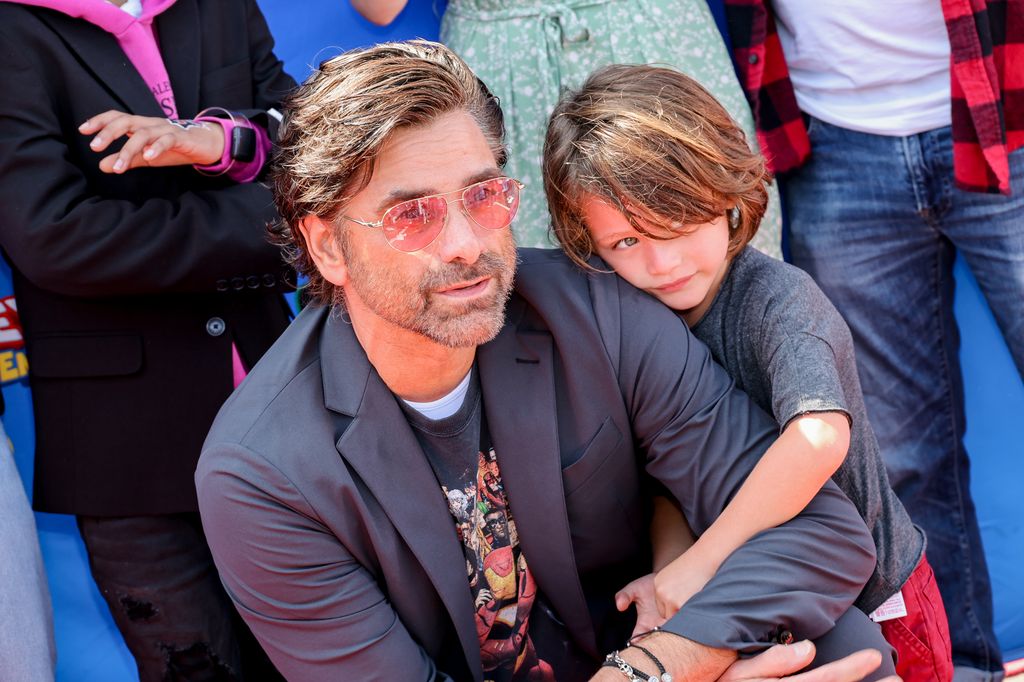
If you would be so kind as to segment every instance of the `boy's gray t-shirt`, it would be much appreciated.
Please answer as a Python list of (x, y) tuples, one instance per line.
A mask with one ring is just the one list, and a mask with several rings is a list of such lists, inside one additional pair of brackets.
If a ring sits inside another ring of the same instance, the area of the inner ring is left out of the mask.
[(878, 557), (877, 568), (855, 604), (869, 614), (902, 587), (924, 553), (924, 538), (891, 488), (874, 433), (869, 425), (856, 368), (852, 338), (845, 321), (809, 276), (801, 270), (747, 247), (734, 258), (720, 289), (705, 315), (691, 329), (710, 349), (713, 356), (756, 403), (776, 418), (781, 430), (794, 418), (807, 413), (829, 411), (844, 412), (851, 420), (850, 448), (846, 459), (832, 478), (857, 507), (875, 539)]

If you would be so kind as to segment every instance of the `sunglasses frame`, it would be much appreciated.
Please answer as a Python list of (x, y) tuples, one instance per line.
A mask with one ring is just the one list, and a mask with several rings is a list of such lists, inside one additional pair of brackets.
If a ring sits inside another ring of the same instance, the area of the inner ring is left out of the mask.
[[(495, 231), (508, 228), (514, 220), (514, 216), (503, 227), (489, 228), (480, 224), (469, 212), (465, 206), (465, 193), (473, 188), (483, 184), (499, 180), (511, 181), (517, 188), (517, 211), (522, 189), (526, 186), (517, 179), (506, 176), (496, 176), (472, 183), (462, 188), (443, 193), (426, 195), (401, 201), (385, 209), (380, 220), (373, 222), (364, 221), (341, 214), (341, 218), (357, 224), (363, 227), (379, 229), (383, 227), (386, 215), (396, 208), (410, 202), (421, 201), (425, 199), (440, 198), (445, 200), (446, 208), (441, 227), (437, 232), (426, 244), (410, 251), (406, 251), (397, 247), (385, 237), (386, 243), (392, 248), (402, 253), (414, 253), (430, 246), (447, 226), (450, 213), (449, 205), (455, 201), (461, 204), (460, 210), (473, 224), (484, 229)], [(458, 194), (457, 198), (450, 199), (446, 198), (453, 194)]]

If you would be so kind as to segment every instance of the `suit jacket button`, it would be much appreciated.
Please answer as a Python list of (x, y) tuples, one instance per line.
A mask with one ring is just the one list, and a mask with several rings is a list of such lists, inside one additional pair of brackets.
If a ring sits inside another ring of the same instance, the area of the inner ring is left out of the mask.
[(211, 317), (206, 324), (206, 331), (210, 336), (217, 337), (223, 334), (226, 329), (226, 323), (221, 317)]
[(228, 290), (228, 281), (225, 279), (220, 279), (216, 281), (216, 290), (219, 292), (223, 292)]
[(231, 285), (234, 290), (239, 291), (245, 288), (245, 280), (240, 277), (234, 277), (231, 281)]
[(262, 279), (264, 287), (271, 288), (276, 285), (276, 277), (272, 274), (267, 273), (263, 275)]
[(246, 286), (250, 289), (258, 289), (260, 286), (260, 278), (254, 275), (251, 275), (246, 278)]

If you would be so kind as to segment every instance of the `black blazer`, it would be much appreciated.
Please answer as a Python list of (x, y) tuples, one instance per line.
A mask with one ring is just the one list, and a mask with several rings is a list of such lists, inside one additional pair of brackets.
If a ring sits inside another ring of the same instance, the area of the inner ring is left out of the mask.
[[(480, 650), (462, 549), (438, 482), (395, 398), (369, 362), (349, 323), (319, 307), (306, 309), (222, 409), (208, 437), (196, 474), (204, 529), (226, 590), (279, 670), (290, 680), (481, 680)], [(628, 581), (650, 571), (649, 515), (643, 477), (650, 474), (678, 499), (693, 529), (700, 534), (715, 520), (777, 433), (777, 425), (742, 393), (672, 311), (609, 274), (586, 276), (559, 252), (525, 249), (502, 331), (476, 352), (484, 410), (524, 554), (541, 592), (592, 663), (579, 672), (592, 674), (601, 654), (620, 646), (631, 625), (614, 609), (613, 594)], [(874, 566), (873, 540), (852, 505), (830, 481), (798, 517), (756, 536), (728, 558), (711, 582), (663, 627), (704, 644), (738, 650), (762, 647), (783, 627), (800, 638), (821, 636), (853, 602)]]
[[(235, 342), (244, 361), (252, 366), (288, 323), (288, 312), (281, 295), (287, 273), (278, 251), (265, 241), (265, 226), (275, 215), (269, 190), (257, 183), (237, 184), (223, 178), (204, 177), (189, 167), (132, 170), (119, 176), (99, 172), (97, 155), (76, 128), (89, 117), (112, 108), (150, 117), (165, 114), (112, 35), (89, 23), (49, 10), (0, 2), (0, 243), (14, 270), (15, 293), (26, 337), (36, 422), (35, 505), (39, 510), (96, 515), (152, 514), (196, 510), (192, 476), (204, 436), (219, 406), (232, 391), (231, 344)], [(154, 21), (181, 117), (189, 117), (208, 106), (221, 106), (272, 124), (265, 114), (294, 83), (272, 51), (273, 41), (254, 0), (180, 0)]]

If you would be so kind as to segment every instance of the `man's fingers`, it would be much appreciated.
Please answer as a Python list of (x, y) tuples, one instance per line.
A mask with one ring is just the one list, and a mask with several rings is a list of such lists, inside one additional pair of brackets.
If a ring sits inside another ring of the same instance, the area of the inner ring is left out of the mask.
[(639, 595), (636, 586), (637, 581), (633, 580), (615, 594), (615, 600), (616, 606), (619, 611), (625, 611), (633, 602), (637, 601)]
[(778, 678), (795, 672), (807, 666), (814, 659), (815, 649), (814, 644), (806, 640), (790, 645), (777, 645), (751, 658), (738, 661), (731, 665), (724, 675), (720, 678), (719, 682), (741, 682), (749, 680), (757, 680)]
[[(813, 658), (814, 649), (812, 643), (806, 641), (790, 646), (779, 645), (753, 658), (734, 663), (720, 679), (720, 682), (861, 682), (864, 677), (876, 669), (881, 663), (882, 655), (879, 651), (870, 649), (862, 650), (842, 659), (801, 674), (790, 675), (806, 666)], [(888, 678), (883, 682), (899, 682), (898, 678)]]
[(860, 682), (867, 675), (878, 668), (882, 660), (882, 653), (873, 649), (866, 649), (816, 669), (791, 678), (791, 682)]

